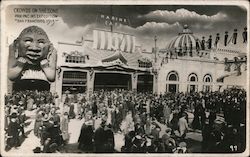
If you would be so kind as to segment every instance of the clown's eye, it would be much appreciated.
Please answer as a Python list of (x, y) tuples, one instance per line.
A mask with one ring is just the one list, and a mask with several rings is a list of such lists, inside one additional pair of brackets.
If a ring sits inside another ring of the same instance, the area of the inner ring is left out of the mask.
[(45, 41), (43, 40), (38, 40), (38, 44), (41, 46), (43, 46), (45, 43)]
[(31, 44), (32, 41), (30, 39), (26, 39), (25, 42), (25, 44)]

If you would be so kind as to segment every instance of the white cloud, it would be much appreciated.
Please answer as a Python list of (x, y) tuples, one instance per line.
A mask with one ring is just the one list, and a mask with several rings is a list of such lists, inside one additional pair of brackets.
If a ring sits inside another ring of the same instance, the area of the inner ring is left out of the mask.
[(193, 21), (195, 20), (203, 22), (210, 22), (223, 21), (228, 20), (228, 16), (225, 13), (219, 12), (218, 13), (211, 16), (203, 15), (201, 15), (193, 11), (190, 11), (186, 9), (183, 8), (179, 9), (175, 10), (177, 11), (160, 10), (156, 10), (144, 15), (137, 16), (140, 18), (152, 19), (159, 19), (160, 21), (164, 21), (169, 23), (186, 21), (188, 20)]
[(159, 47), (166, 47), (166, 41), (167, 41), (178, 34), (182, 29), (182, 27), (178, 22), (171, 24), (163, 22), (159, 23), (155, 22), (147, 22), (143, 25), (135, 28), (128, 26), (123, 26), (119, 27), (117, 31), (119, 31), (126, 32), (135, 36), (136, 38), (136, 45), (142, 45), (142, 47), (148, 51), (152, 51), (151, 50), (154, 45), (154, 36), (156, 35), (158, 39), (158, 41), (157, 42)]
[(152, 31), (152, 30), (159, 31), (163, 30), (167, 31), (171, 29), (171, 30), (180, 27), (180, 26), (179, 22), (177, 22), (173, 24), (166, 23), (162, 22), (161, 23), (153, 22), (147, 22), (142, 26), (140, 26), (136, 28), (136, 30), (144, 32), (143, 31), (151, 30), (150, 31)]
[(124, 26), (124, 25), (119, 27), (118, 30), (120, 30), (126, 32), (130, 32), (132, 34), (138, 34), (146, 36), (153, 34), (157, 34), (168, 33), (178, 33), (178, 29), (179, 31), (182, 27), (179, 22), (173, 23), (175, 24), (171, 24), (164, 22), (146, 22), (144, 25), (140, 26), (139, 26), (135, 28), (128, 26)]

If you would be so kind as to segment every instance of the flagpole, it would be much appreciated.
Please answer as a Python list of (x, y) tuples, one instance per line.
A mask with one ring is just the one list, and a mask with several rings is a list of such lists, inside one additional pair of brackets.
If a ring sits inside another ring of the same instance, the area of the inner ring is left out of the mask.
[(113, 14), (112, 5), (110, 7), (111, 19), (111, 21), (112, 25), (111, 23), (110, 28), (111, 32), (113, 32), (113, 22), (112, 18)]

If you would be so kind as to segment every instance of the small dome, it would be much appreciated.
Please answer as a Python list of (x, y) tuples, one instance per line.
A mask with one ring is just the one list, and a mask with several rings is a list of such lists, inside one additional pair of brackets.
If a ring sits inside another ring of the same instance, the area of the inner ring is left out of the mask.
[(199, 39), (195, 36), (194, 36), (192, 31), (189, 29), (188, 25), (184, 25), (183, 28), (184, 28), (183, 31), (178, 34), (178, 36), (173, 38), (167, 48), (167, 49), (171, 50), (175, 49), (180, 50), (178, 49), (183, 49), (188, 48), (189, 50), (191, 46), (194, 51), (196, 48), (196, 41), (198, 42), (199, 46), (200, 47), (201, 47), (201, 43)]

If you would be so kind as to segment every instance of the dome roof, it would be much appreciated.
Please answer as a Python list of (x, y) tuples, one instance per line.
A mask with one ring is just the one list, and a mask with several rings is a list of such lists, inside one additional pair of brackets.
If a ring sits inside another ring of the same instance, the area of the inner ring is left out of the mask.
[(193, 50), (195, 50), (196, 46), (196, 40), (198, 41), (199, 45), (199, 47), (201, 47), (201, 43), (199, 39), (195, 36), (194, 36), (192, 31), (188, 28), (188, 25), (184, 25), (183, 30), (183, 31), (178, 34), (178, 36), (173, 38), (169, 44), (167, 48), (167, 49), (171, 50), (176, 48), (177, 50), (182, 49), (186, 47), (189, 49), (190, 49), (191, 45)]

